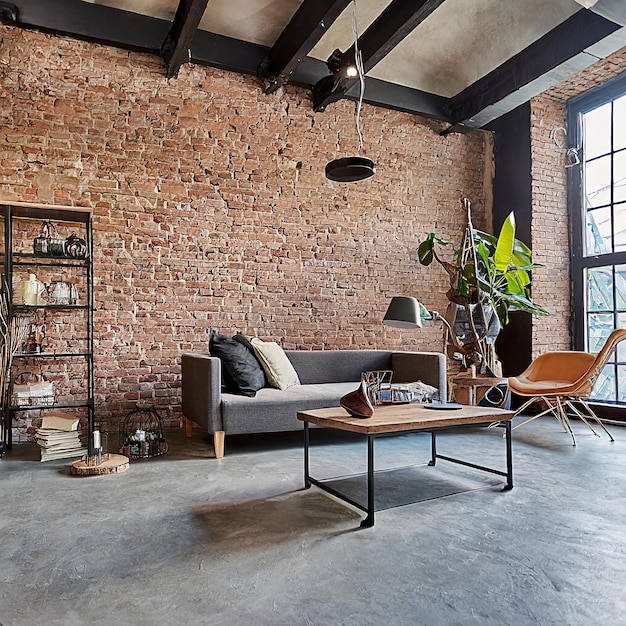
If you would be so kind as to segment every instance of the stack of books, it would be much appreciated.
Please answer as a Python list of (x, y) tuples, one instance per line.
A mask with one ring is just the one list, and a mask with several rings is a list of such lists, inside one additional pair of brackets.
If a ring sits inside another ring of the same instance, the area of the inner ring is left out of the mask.
[(36, 430), (36, 440), (41, 450), (41, 461), (79, 457), (87, 453), (87, 449), (82, 444), (78, 433), (79, 419), (71, 414), (58, 411), (52, 411), (43, 416), (41, 427)]

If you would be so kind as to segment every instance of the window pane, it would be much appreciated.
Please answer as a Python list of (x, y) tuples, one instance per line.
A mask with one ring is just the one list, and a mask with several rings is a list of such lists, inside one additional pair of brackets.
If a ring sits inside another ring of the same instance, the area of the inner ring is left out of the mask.
[[(616, 306), (619, 311), (626, 311), (626, 265), (615, 266), (615, 276)], [(619, 327), (622, 327), (621, 322)]]
[(586, 208), (593, 208), (609, 204), (611, 199), (611, 156), (606, 156), (585, 164), (585, 196)]
[(611, 102), (589, 112), (584, 115), (584, 150), (586, 159), (590, 159), (600, 155), (609, 153), (611, 149)]
[(626, 250), (626, 203), (614, 205), (614, 247), (616, 252), (622, 252)]
[(606, 156), (586, 164), (585, 167), (585, 197), (588, 210), (600, 206), (611, 203), (611, 156)]
[(626, 96), (622, 96), (622, 97), (614, 101), (614, 150), (618, 150), (626, 147)]
[[(621, 341), (623, 342), (618, 343), (616, 349), (617, 361), (622, 363), (626, 363), (626, 341)], [(618, 328), (626, 328), (626, 313), (622, 313), (618, 315)], [(625, 390), (626, 393), (626, 387)]]
[(626, 150), (623, 150), (614, 154), (613, 175), (613, 202), (620, 202), (626, 200)]
[(618, 402), (626, 402), (626, 366), (622, 366), (618, 365), (617, 370), (618, 374)]
[(591, 353), (596, 354), (600, 351), (609, 335), (614, 329), (614, 318), (612, 314), (588, 314), (588, 340), (587, 351)]
[(592, 394), (592, 399), (602, 400), (615, 401), (616, 397), (615, 382), (615, 370), (613, 365), (607, 365), (603, 370), (598, 379), (593, 389)]
[(612, 241), (611, 212), (609, 207), (605, 208), (587, 212), (587, 224), (586, 253), (588, 256), (593, 255), (612, 253)]
[(612, 269), (609, 265), (608, 267), (592, 268), (588, 269), (587, 274), (587, 283), (588, 287), (587, 302), (587, 311), (613, 311), (613, 282)]

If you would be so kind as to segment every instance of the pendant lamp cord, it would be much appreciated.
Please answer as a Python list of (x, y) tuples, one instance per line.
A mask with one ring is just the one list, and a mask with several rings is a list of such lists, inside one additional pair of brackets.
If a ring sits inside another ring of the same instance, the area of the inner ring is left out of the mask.
[(355, 62), (358, 74), (360, 87), (359, 93), (359, 97), (356, 104), (356, 128), (359, 141), (359, 154), (361, 153), (363, 146), (363, 137), (360, 125), (360, 114), (364, 95), (365, 83), (362, 58), (361, 52), (358, 46), (358, 32), (357, 13), (356, 0), (353, 0), (352, 5), (353, 29), (355, 57)]

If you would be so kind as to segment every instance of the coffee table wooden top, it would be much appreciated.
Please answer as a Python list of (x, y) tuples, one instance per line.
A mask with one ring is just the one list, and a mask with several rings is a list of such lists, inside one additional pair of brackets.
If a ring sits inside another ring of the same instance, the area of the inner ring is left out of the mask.
[(493, 421), (507, 421), (512, 419), (514, 412), (502, 409), (478, 406), (464, 406), (460, 409), (446, 410), (429, 408), (428, 404), (409, 404), (383, 405), (374, 407), (374, 415), (370, 418), (362, 419), (351, 416), (342, 408), (336, 407), (297, 412), (297, 419), (326, 427), (368, 435), (439, 428), (480, 424)]

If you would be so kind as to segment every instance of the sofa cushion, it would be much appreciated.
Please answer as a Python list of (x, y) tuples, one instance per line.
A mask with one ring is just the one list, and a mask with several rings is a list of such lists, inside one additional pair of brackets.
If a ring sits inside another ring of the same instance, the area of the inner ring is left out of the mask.
[(363, 371), (392, 369), (392, 351), (374, 350), (358, 350), (287, 350), (286, 353), (298, 374), (301, 384), (313, 384), (335, 382), (359, 381)]
[(292, 386), (300, 384), (298, 375), (282, 348), (275, 342), (265, 342), (257, 338), (253, 338), (251, 342), (257, 356), (263, 367), (268, 381), (271, 385), (280, 389), (285, 390)]
[(276, 432), (302, 429), (303, 425), (296, 417), (298, 411), (339, 406), (339, 398), (359, 387), (359, 381), (351, 382), (293, 386), (283, 391), (275, 388), (267, 387), (258, 391), (254, 399), (226, 393), (222, 394), (222, 417), (225, 432), (235, 434), (265, 432)]
[(227, 389), (232, 392), (241, 394), (245, 396), (254, 397), (257, 391), (265, 386), (266, 382), (264, 372), (256, 358), (243, 343), (225, 335), (212, 331), (209, 344), (209, 348), (212, 356), (219, 357), (222, 363), (223, 376)]
[(256, 355), (254, 348), (249, 340), (241, 333), (237, 332), (233, 337), (234, 340), (240, 343), (246, 347), (250, 353), (254, 358), (258, 364), (258, 367), (261, 373), (260, 374), (264, 380), (263, 387), (267, 386), (268, 382), (262, 364)]

